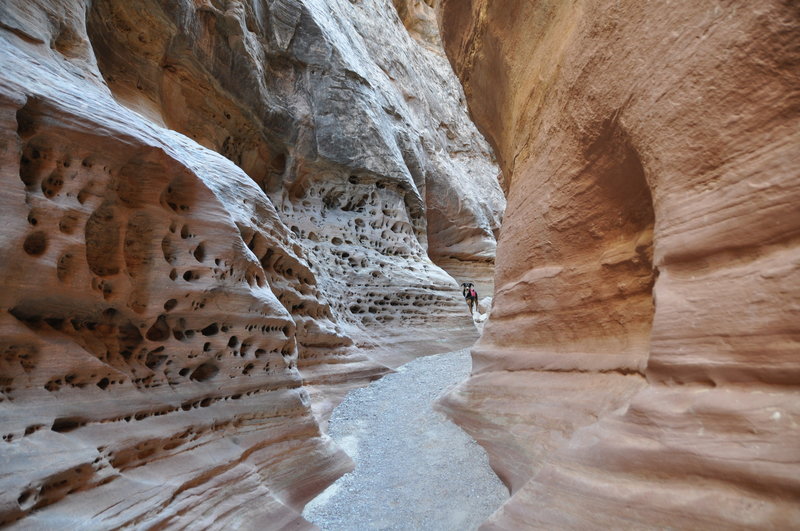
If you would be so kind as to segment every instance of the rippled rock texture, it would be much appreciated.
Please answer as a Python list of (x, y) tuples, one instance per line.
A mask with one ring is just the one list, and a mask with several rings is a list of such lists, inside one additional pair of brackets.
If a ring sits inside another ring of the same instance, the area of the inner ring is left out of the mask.
[(0, 522), (38, 528), (153, 526), (217, 528), (305, 525), (298, 512), (304, 503), (352, 465), (318, 428), (334, 395), (417, 353), (435, 353), (469, 345), (477, 334), (465, 310), (457, 283), (427, 256), (490, 263), (503, 202), (490, 152), (462, 109), (463, 96), (442, 54), (410, 37), (389, 1), (209, 1), (45, 0), (4, 2), (0, 9), (0, 157), (2, 161), (0, 303)]
[(475, 373), (446, 402), (455, 418), (489, 449), (495, 469), (516, 494), (487, 523), (487, 528), (784, 528), (800, 526), (800, 314), (799, 177), (798, 173), (800, 58), (798, 40), (800, 13), (790, 2), (505, 2), (444, 0), (439, 7), (445, 47), (463, 84), (475, 120), (494, 145), (503, 170), (509, 200), (498, 249), (494, 309), (474, 353)]

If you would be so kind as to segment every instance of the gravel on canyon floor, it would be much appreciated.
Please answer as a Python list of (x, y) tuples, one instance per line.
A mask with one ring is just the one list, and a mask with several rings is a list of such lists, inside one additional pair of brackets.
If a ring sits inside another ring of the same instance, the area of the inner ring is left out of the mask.
[(416, 359), (368, 386), (351, 391), (333, 413), (329, 425), (329, 434), (356, 462), (356, 470), (345, 475), (306, 506), (303, 516), (325, 531), (348, 530), (474, 530), (508, 498), (508, 491), (490, 468), (484, 450), (465, 433), (431, 406), (437, 397), (469, 375), (471, 364), (468, 349)]

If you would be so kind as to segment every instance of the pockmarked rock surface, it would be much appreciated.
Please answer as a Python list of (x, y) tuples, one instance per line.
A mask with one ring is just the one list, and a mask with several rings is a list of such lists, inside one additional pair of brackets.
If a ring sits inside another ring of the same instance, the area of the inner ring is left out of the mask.
[[(12, 0), (0, 5), (0, 221), (0, 437), (0, 523), (29, 528), (136, 527), (246, 528), (265, 520), (273, 528), (308, 526), (299, 514), (304, 504), (353, 465), (319, 428), (337, 397), (411, 357), (469, 345), (478, 335), (463, 307), (458, 284), (427, 256), (452, 256), (482, 264), (491, 256), (503, 201), (488, 147), (468, 120), (446, 59), (408, 35), (390, 2), (234, 1)], [(490, 190), (495, 201), (489, 209), (470, 200), (472, 189)]]
[(486, 522), (486, 529), (794, 528), (800, 526), (800, 343), (800, 168), (796, 154), (800, 145), (800, 14), (795, 3), (772, 0), (758, 3), (700, 2), (506, 2), (441, 0), (438, 9), (445, 48), (463, 85), (473, 117), (496, 149), (509, 199), (498, 248), (493, 310), (474, 352), (475, 374), (444, 401), (451, 415), (487, 448), (494, 468), (512, 490), (512, 499)]
[(476, 442), (433, 407), (435, 398), (469, 375), (471, 364), (469, 352), (465, 350), (421, 358), (402, 366), (399, 370), (363, 388), (352, 390), (331, 416), (329, 434), (355, 460), (355, 470), (345, 475), (305, 507), (303, 515), (324, 531), (364, 529), (383, 530), (468, 530), (477, 528), (508, 496), (507, 490), (490, 468), (485, 452)]

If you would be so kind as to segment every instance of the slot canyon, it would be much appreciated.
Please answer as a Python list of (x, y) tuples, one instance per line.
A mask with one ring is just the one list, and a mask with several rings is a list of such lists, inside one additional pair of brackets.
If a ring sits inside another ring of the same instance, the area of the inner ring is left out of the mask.
[[(0, 244), (0, 528), (29, 529), (326, 529), (303, 510), (336, 481), (363, 468), (350, 447), (330, 435), (356, 393), (403, 392), (459, 425), (474, 457), (483, 454), (510, 498), (480, 494), (492, 508), (478, 521), (482, 529), (792, 529), (800, 526), (800, 8), (792, 0), (737, 1), (463, 0), (7, 0), (0, 4)], [(376, 529), (462, 529), (432, 518), (367, 526)], [(446, 459), (456, 435), (437, 437), (420, 424), (418, 435)], [(461, 283), (473, 282), (480, 298), (474, 317), (464, 301)], [(401, 403), (389, 402), (374, 417), (406, 414)], [(422, 490), (434, 507), (462, 502)], [(402, 418), (413, 432), (417, 417)]]

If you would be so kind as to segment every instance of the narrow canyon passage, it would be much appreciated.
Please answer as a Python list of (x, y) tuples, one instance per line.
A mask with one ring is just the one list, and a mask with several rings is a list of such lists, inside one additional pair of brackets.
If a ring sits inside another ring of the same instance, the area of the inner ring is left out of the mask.
[(416, 359), (368, 386), (351, 391), (334, 412), (329, 423), (329, 434), (355, 461), (356, 467), (306, 506), (303, 516), (324, 530), (385, 529), (467, 530), (476, 528), (508, 498), (507, 490), (490, 468), (484, 450), (459, 428), (432, 407), (435, 399), (452, 386), (468, 376), (472, 363), (467, 349)]
[[(433, 4), (386, 0), (253, 0), (160, 2), (156, 0), (9, 0), (0, 6), (0, 218), (0, 524), (33, 529), (276, 529), (309, 527), (300, 514), (306, 504), (351, 468), (351, 461), (318, 422), (345, 393), (414, 358), (467, 348), (479, 336), (466, 311), (459, 282), (469, 279), (484, 297), (491, 294), (496, 241), (506, 204), (493, 151), (469, 118), (465, 96), (442, 49)], [(421, 457), (418, 470), (429, 473), (428, 458), (447, 465), (478, 459), (477, 447), (452, 425), (430, 429), (434, 439), (402, 442)], [(409, 397), (426, 401), (405, 403), (409, 424), (374, 427), (387, 441), (412, 428), (426, 432), (432, 398), (470, 371), (466, 353), (461, 367)], [(497, 482), (498, 495), (481, 514), (457, 517), (437, 507), (430, 511), (455, 520), (451, 528), (478, 524), (505, 499)], [(431, 500), (453, 499), (456, 506), (473, 506), (468, 497), (450, 495), (449, 483), (471, 486), (443, 469), (444, 488), (429, 487)], [(386, 418), (400, 413), (400, 402), (392, 397)], [(400, 501), (407, 510), (419, 502)]]
[[(786, 0), (690, 2), (488, 0), (1, 0), (0, 16), (0, 528), (181, 530), (374, 529), (800, 529), (800, 167), (800, 3)], [(467, 314), (463, 283), (477, 288), (479, 318)]]

